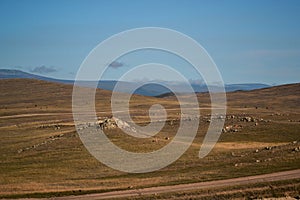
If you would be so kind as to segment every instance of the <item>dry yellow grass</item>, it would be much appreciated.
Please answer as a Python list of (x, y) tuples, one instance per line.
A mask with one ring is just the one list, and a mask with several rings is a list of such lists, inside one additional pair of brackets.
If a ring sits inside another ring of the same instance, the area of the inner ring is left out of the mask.
[[(292, 141), (300, 141), (300, 120), (299, 105), (296, 100), (299, 99), (299, 85), (267, 89), (256, 92), (237, 92), (228, 94), (228, 115), (251, 116), (258, 119), (262, 118), (268, 122), (259, 122), (259, 126), (255, 126), (254, 122), (245, 123), (235, 119), (228, 119), (225, 125), (232, 125), (236, 124), (242, 126), (239, 132), (222, 134), (219, 142), (211, 153), (203, 159), (198, 158), (199, 148), (208, 125), (205, 118), (210, 112), (207, 94), (199, 94), (201, 114), (200, 125), (197, 136), (189, 150), (176, 162), (165, 168), (155, 172), (143, 174), (129, 174), (111, 169), (99, 162), (89, 154), (82, 144), (74, 128), (71, 110), (71, 104), (72, 86), (33, 80), (15, 79), (17, 80), (0, 80), (0, 194), (4, 195), (40, 192), (53, 192), (79, 190), (104, 190), (134, 188), (221, 179), (299, 168), (300, 164), (300, 153), (292, 151), (300, 144)], [(167, 122), (162, 131), (156, 136), (158, 142), (152, 142), (153, 138), (139, 140), (125, 135), (118, 129), (105, 132), (116, 144), (125, 149), (139, 152), (155, 150), (162, 147), (170, 141), (164, 139), (166, 136), (172, 138), (177, 130), (178, 124), (172, 125)], [(178, 118), (178, 103), (174, 97), (169, 97), (160, 99), (134, 95), (131, 100), (130, 109), (135, 122), (141, 124), (149, 122), (148, 110), (152, 104), (162, 104), (167, 108), (169, 120)], [(98, 89), (96, 97), (96, 106), (99, 117), (111, 116), (109, 107), (111, 92)], [(64, 136), (55, 139), (51, 138), (61, 134)], [(273, 150), (264, 150), (269, 146), (273, 146)], [(54, 125), (59, 125), (60, 129), (56, 130)], [(38, 144), (43, 144), (33, 148), (31, 147)], [(21, 148), (25, 151), (18, 152)], [(260, 152), (255, 152), (256, 148)], [(258, 158), (261, 162), (257, 163)]]

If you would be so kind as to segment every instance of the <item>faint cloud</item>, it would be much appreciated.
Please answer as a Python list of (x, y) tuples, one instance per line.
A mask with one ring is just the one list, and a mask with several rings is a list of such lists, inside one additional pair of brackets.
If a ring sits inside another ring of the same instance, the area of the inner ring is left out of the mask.
[(206, 85), (205, 81), (202, 79), (189, 79), (190, 84), (201, 85)]
[(109, 67), (117, 69), (115, 68), (119, 68), (124, 66), (126, 65), (122, 62), (114, 61), (108, 65), (110, 66)]
[(33, 73), (45, 74), (57, 72), (57, 69), (56, 68), (52, 66), (48, 67), (43, 65), (43, 66), (34, 67), (34, 68), (29, 71)]

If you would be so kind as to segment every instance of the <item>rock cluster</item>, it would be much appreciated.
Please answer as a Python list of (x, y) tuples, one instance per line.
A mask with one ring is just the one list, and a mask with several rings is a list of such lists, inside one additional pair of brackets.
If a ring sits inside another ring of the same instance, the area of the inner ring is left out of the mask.
[(55, 135), (51, 136), (41, 143), (35, 144), (31, 146), (21, 149), (20, 149), (16, 152), (21, 153), (24, 151), (27, 151), (31, 149), (37, 149), (35, 148), (48, 144), (53, 142), (51, 141), (57, 140), (65, 136), (63, 135), (65, 134), (57, 134), (59, 135)]
[(292, 150), (295, 152), (299, 152), (300, 151), (300, 147), (296, 147)]
[(105, 130), (109, 130), (119, 128), (123, 130), (125, 130), (133, 132), (137, 132), (135, 128), (136, 127), (131, 127), (127, 122), (122, 120), (115, 117), (111, 117), (111, 118), (106, 117), (104, 118), (99, 119), (95, 122), (88, 122), (84, 124), (80, 124), (78, 127), (78, 130), (82, 130), (87, 128), (90, 127), (95, 127), (98, 129)]
[(62, 125), (56, 124), (44, 124), (38, 127), (39, 128), (43, 129), (46, 128), (53, 128), (55, 130), (60, 130), (61, 126)]
[(98, 120), (97, 124), (102, 130), (113, 129), (117, 128), (118, 126), (115, 119), (113, 118), (106, 118)]
[(222, 133), (233, 132), (238, 132), (241, 127), (242, 126), (236, 125), (227, 125), (229, 126), (225, 126), (222, 130)]

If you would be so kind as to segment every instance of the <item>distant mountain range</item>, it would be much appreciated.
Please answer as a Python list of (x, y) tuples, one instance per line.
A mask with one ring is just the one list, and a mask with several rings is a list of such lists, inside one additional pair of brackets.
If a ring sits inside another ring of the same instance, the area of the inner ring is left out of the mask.
[[(171, 86), (175, 89), (176, 92), (181, 93), (186, 93), (186, 88), (183, 84), (179, 83), (168, 82), (164, 82), (165, 87), (159, 84), (147, 84), (142, 86), (135, 90), (135, 94), (147, 96), (164, 96), (173, 93), (166, 87)], [(20, 70), (0, 69), (0, 79), (4, 79), (21, 78), (42, 80), (47, 81), (68, 84), (73, 84), (75, 80), (70, 80), (56, 79), (24, 72)], [(243, 90), (245, 91), (264, 88), (270, 87), (270, 85), (263, 84), (257, 83), (246, 83), (242, 84), (225, 84), (225, 91), (230, 92), (239, 90)], [(112, 80), (105, 80), (98, 82), (98, 88), (109, 90), (113, 90), (118, 81)], [(121, 82), (119, 92), (128, 92), (132, 88), (136, 88), (138, 83), (132, 82)], [(196, 84), (190, 84), (196, 93), (207, 92), (208, 90), (206, 85)], [(79, 84), (83, 86), (91, 86), (95, 84), (91, 81), (80, 81)]]

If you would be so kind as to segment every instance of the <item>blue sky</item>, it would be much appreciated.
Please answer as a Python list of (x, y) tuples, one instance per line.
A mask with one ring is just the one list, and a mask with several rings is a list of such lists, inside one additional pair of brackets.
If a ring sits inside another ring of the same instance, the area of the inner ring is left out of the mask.
[[(225, 83), (242, 83), (257, 82), (271, 84), (278, 84), (300, 82), (300, 1), (282, 0), (270, 1), (266, 0), (238, 1), (165, 0), (100, 0), (96, 1), (56, 0), (34, 0), (19, 1), (11, 0), (0, 0), (0, 69), (18, 69), (57, 78), (73, 79), (83, 60), (96, 45), (112, 35), (128, 29), (152, 26), (170, 28), (181, 32), (193, 38), (207, 50), (217, 65)], [(174, 57), (160, 55), (156, 52), (143, 52), (143, 53), (122, 58), (106, 72), (106, 79), (115, 79), (122, 74), (137, 64), (154, 61), (163, 63), (167, 61), (177, 69), (184, 72), (188, 79), (198, 79), (188, 65)]]

